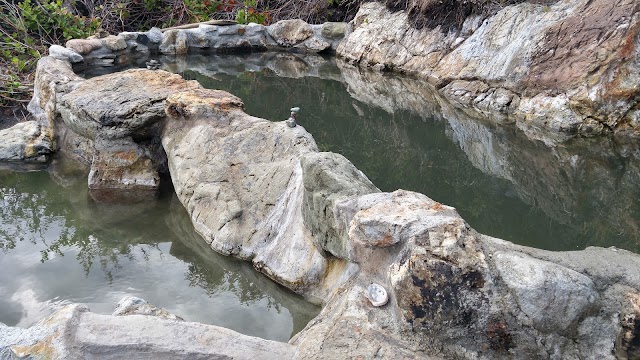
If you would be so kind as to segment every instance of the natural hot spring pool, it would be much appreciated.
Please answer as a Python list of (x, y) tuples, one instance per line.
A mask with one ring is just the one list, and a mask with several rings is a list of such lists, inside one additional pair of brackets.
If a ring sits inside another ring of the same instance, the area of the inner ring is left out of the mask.
[[(422, 192), (440, 202), (456, 207), (465, 220), (480, 232), (530, 246), (558, 250), (580, 249), (590, 245), (616, 246), (639, 252), (640, 232), (640, 152), (636, 143), (613, 138), (583, 139), (555, 146), (527, 138), (522, 131), (508, 124), (501, 126), (477, 120), (441, 101), (418, 82), (409, 79), (338, 68), (334, 63), (317, 58), (304, 62), (261, 54), (249, 56), (193, 56), (186, 59), (162, 58), (165, 68), (196, 80), (206, 87), (227, 90), (243, 99), (247, 113), (273, 120), (285, 120), (291, 106), (301, 106), (299, 122), (313, 135), (321, 149), (344, 154), (382, 190), (391, 191), (400, 188)], [(194, 232), (187, 215), (168, 188), (156, 203), (143, 205), (109, 206), (92, 203), (87, 196), (86, 174), (69, 174), (64, 164), (54, 163), (47, 172), (16, 173), (0, 170), (0, 321), (12, 325), (27, 326), (66, 302), (86, 303), (96, 312), (110, 313), (118, 300), (126, 294), (138, 296), (190, 320), (225, 326), (243, 333), (283, 341), (302, 328), (320, 310), (254, 272), (250, 265), (213, 253)]]
[(125, 295), (137, 296), (177, 314), (187, 320), (219, 325), (250, 335), (285, 341), (300, 330), (318, 313), (319, 309), (277, 285), (253, 270), (250, 264), (219, 255), (211, 250), (194, 232), (186, 212), (170, 189), (166, 189), (158, 201), (150, 204), (119, 206), (96, 204), (88, 198), (86, 176), (65, 177), (60, 164), (54, 164), (50, 174), (44, 171), (25, 173), (0, 171), (0, 290), (0, 322), (26, 327), (68, 302), (86, 303), (95, 313), (112, 313), (116, 303)]

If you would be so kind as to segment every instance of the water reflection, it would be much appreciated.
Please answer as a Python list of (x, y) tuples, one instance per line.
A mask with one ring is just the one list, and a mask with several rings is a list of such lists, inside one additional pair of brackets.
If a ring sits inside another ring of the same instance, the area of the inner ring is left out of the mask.
[[(310, 319), (317, 314), (318, 309), (263, 277), (246, 264), (214, 253), (195, 233), (183, 208), (168, 188), (159, 202), (123, 206), (95, 204), (87, 196), (86, 176), (75, 182), (63, 174), (50, 177), (46, 172), (19, 173), (0, 171), (0, 267), (0, 321), (9, 325), (27, 326), (65, 304), (72, 302), (86, 303), (95, 312), (110, 313), (119, 299), (126, 294), (138, 296), (179, 315), (189, 321), (196, 321), (224, 326), (246, 334), (284, 341), (303, 328)], [(52, 178), (65, 180), (66, 189), (52, 182)]]
[[(316, 58), (293, 67), (295, 71), (290, 72), (278, 63), (269, 62), (260, 66), (255, 56), (246, 58), (251, 66), (230, 68), (210, 60), (196, 56), (172, 62), (165, 59), (166, 68), (198, 81), (206, 87), (226, 90), (242, 98), (248, 113), (273, 120), (285, 120), (292, 105), (302, 107), (299, 122), (311, 132), (322, 150), (338, 152), (346, 156), (382, 190), (389, 191), (401, 188), (422, 192), (439, 201), (456, 207), (463, 217), (480, 232), (530, 246), (558, 250), (583, 248), (590, 245), (617, 246), (640, 252), (640, 207), (635, 200), (640, 194), (639, 150), (636, 142), (613, 138), (579, 139), (565, 143), (556, 143), (553, 139), (542, 137), (532, 129), (518, 129), (506, 118), (495, 115), (490, 119), (458, 108), (439, 96), (429, 85), (418, 80), (362, 71), (339, 62), (339, 78), (329, 66), (330, 60)], [(244, 63), (234, 56), (233, 63)], [(307, 78), (300, 69), (307, 69)]]

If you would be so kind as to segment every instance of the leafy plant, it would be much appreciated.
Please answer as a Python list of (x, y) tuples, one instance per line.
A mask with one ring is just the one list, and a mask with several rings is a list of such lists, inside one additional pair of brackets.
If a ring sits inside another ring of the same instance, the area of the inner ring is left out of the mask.
[(100, 25), (99, 19), (88, 19), (82, 16), (75, 15), (67, 8), (63, 4), (62, 0), (50, 1), (37, 1), (33, 3), (29, 0), (24, 0), (17, 5), (23, 25), (29, 35), (33, 36), (37, 36), (49, 43), (56, 43), (74, 38), (83, 38), (93, 34)]
[(260, 24), (266, 24), (270, 19), (268, 7), (263, 11), (256, 10), (256, 0), (245, 0), (242, 7), (238, 9), (235, 18), (238, 23), (241, 24), (255, 23)]

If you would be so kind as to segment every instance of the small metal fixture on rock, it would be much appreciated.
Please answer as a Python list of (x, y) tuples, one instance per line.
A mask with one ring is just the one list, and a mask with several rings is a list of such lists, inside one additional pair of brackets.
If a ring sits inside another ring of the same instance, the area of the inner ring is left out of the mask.
[(388, 295), (385, 289), (380, 284), (373, 283), (368, 286), (366, 295), (369, 300), (373, 306), (378, 307), (385, 305), (388, 301)]

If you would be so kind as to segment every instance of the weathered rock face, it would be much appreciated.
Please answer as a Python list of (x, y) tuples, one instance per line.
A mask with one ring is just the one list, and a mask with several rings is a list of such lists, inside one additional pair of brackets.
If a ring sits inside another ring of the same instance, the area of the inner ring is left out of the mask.
[(0, 130), (0, 162), (37, 162), (42, 163), (46, 162), (53, 151), (53, 146), (51, 133), (46, 127), (41, 125), (36, 121), (29, 121), (19, 123), (10, 128), (6, 129)]
[[(470, 163), (485, 174), (508, 181), (510, 191), (524, 202), (538, 208), (551, 219), (563, 224), (570, 224), (576, 240), (582, 237), (591, 239), (593, 245), (605, 244), (615, 237), (624, 247), (635, 248), (640, 240), (636, 230), (640, 208), (635, 201), (638, 195), (637, 183), (640, 178), (640, 160), (637, 143), (634, 139), (623, 136), (605, 136), (598, 138), (575, 139), (568, 142), (550, 132), (543, 132), (525, 126), (521, 123), (512, 124), (507, 117), (493, 116), (489, 119), (483, 114), (450, 102), (436, 89), (419, 79), (392, 77), (377, 72), (365, 71), (338, 61), (343, 78), (352, 97), (368, 105), (383, 109), (391, 114), (408, 111), (429, 122), (438, 121), (446, 122), (446, 132), (462, 151)], [(421, 144), (405, 137), (403, 141), (408, 152), (421, 152)], [(566, 248), (585, 245), (565, 240)], [(615, 224), (611, 231), (602, 231), (604, 224)], [(564, 242), (559, 239), (549, 238), (548, 245)], [(442, 169), (441, 176), (447, 177), (447, 169)], [(480, 219), (466, 218), (470, 223)], [(380, 129), (381, 137), (386, 130)]]
[(350, 250), (348, 227), (351, 219), (341, 213), (340, 204), (355, 196), (380, 192), (357, 168), (341, 155), (330, 153), (306, 154), (301, 160), (303, 173), (304, 195), (304, 207), (303, 214), (305, 225), (310, 231), (317, 246), (332, 255), (345, 260), (354, 260)]
[[(360, 272), (339, 290), (325, 307), (319, 317), (290, 342), (298, 347), (297, 355), (303, 358), (383, 357), (390, 352), (409, 358), (439, 357), (448, 358), (534, 358), (544, 357), (580, 358), (598, 354), (606, 358), (633, 356), (635, 350), (628, 340), (619, 340), (635, 321), (635, 300), (640, 279), (638, 268), (640, 257), (629, 252), (595, 248), (573, 253), (556, 253), (517, 246), (478, 234), (467, 225), (452, 208), (437, 203), (423, 195), (404, 191), (388, 194), (373, 194), (360, 197), (361, 208), (351, 220), (350, 240), (359, 258)], [(380, 283), (391, 295), (389, 304), (378, 309), (367, 300), (365, 288), (372, 282)], [(361, 234), (372, 234), (368, 239), (395, 239), (381, 243), (356, 241)], [(601, 265), (606, 264), (633, 264), (632, 269)], [(612, 287), (602, 285), (612, 281), (619, 284)], [(624, 335), (629, 340), (637, 335)]]
[(164, 117), (164, 101), (169, 94), (198, 87), (197, 82), (188, 82), (178, 75), (162, 71), (130, 70), (114, 74), (98, 77), (87, 80), (78, 85), (74, 90), (60, 98), (58, 108), (62, 115), (66, 125), (72, 130), (78, 134), (93, 140), (97, 138), (112, 139), (119, 139), (132, 136), (141, 137), (151, 137), (146, 132)]
[(185, 322), (164, 310), (149, 304), (140, 299), (124, 298), (113, 316), (94, 314), (82, 305), (70, 305), (62, 309), (28, 329), (6, 327), (0, 323), (0, 358), (5, 359), (23, 358), (38, 359), (71, 359), (90, 358), (113, 359), (149, 357), (167, 359), (225, 359), (230, 358), (247, 359), (254, 358), (275, 359), (292, 358), (295, 348), (288, 344), (251, 337), (217, 326)]
[[(351, 183), (345, 193), (358, 194), (372, 191), (375, 187), (345, 159), (332, 154), (317, 153), (317, 148), (311, 136), (301, 127), (289, 128), (283, 123), (274, 123), (246, 115), (242, 110), (242, 101), (228, 93), (210, 90), (200, 90), (174, 94), (167, 99), (166, 108), (169, 119), (162, 136), (162, 142), (169, 160), (169, 167), (177, 195), (190, 214), (196, 229), (215, 251), (252, 261), (256, 268), (278, 282), (300, 293), (324, 296), (313, 291), (330, 269), (328, 260), (323, 256), (323, 247), (316, 246), (312, 231), (305, 226), (306, 212), (319, 213), (322, 209), (306, 209), (302, 198), (314, 196), (314, 191), (318, 191), (317, 197), (323, 196), (331, 186), (330, 181), (308, 189), (307, 182), (313, 181), (304, 162), (311, 156), (344, 164), (354, 169), (348, 174), (340, 174)], [(320, 173), (327, 170), (326, 166), (313, 164)], [(353, 179), (359, 179), (360, 183), (353, 183)]]
[[(120, 201), (140, 201), (155, 197), (159, 184), (159, 172), (166, 172), (166, 159), (158, 139), (165, 117), (164, 101), (169, 94), (198, 87), (198, 83), (186, 81), (179, 76), (162, 71), (132, 70), (126, 72), (94, 78), (84, 81), (73, 81), (73, 86), (65, 92), (55, 93), (55, 97), (50, 101), (40, 94), (36, 94), (41, 104), (48, 101), (50, 109), (46, 114), (41, 110), (42, 116), (57, 128), (61, 146), (78, 159), (91, 165), (89, 180), (90, 193), (95, 200), (103, 202)], [(41, 76), (38, 81), (56, 86), (56, 80)], [(57, 66), (41, 70), (54, 74)]]
[(569, 135), (581, 134), (588, 136), (610, 131), (637, 131), (637, 108), (633, 99), (638, 93), (638, 57), (636, 49), (638, 45), (638, 2), (631, 0), (604, 1), (578, 1), (560, 0), (551, 5), (523, 3), (506, 7), (494, 15), (484, 20), (477, 16), (467, 18), (459, 31), (446, 31), (441, 28), (417, 30), (410, 25), (405, 11), (391, 13), (380, 3), (363, 4), (354, 21), (355, 29), (337, 49), (337, 54), (351, 62), (415, 74), (431, 81), (450, 99), (483, 111), (489, 110), (511, 114), (516, 121)]

